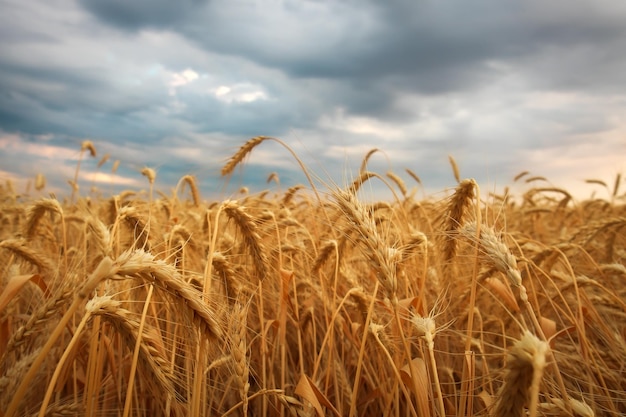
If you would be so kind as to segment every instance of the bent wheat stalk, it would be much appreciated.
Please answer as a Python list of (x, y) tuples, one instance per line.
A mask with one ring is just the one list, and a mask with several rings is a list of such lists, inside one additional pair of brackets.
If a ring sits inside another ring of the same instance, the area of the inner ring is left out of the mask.
[[(292, 155), (299, 165), (305, 175), (315, 194), (319, 204), (323, 206), (323, 201), (309, 173), (304, 164), (295, 152), (285, 143), (281, 140), (277, 138), (266, 136), (258, 136), (247, 141), (231, 158), (221, 171), (221, 175), (224, 176), (231, 174), (237, 165), (259, 144), (266, 140), (271, 140), (277, 142), (287, 150)], [(323, 212), (329, 225), (332, 224), (325, 209)]]

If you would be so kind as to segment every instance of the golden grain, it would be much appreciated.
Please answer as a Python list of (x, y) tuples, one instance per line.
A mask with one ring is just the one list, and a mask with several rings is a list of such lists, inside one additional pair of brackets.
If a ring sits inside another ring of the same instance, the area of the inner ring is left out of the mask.
[(88, 150), (91, 156), (92, 157), (96, 157), (96, 150), (94, 145), (92, 141), (86, 140), (81, 143), (81, 151), (83, 151)]
[(221, 169), (221, 175), (224, 176), (231, 174), (237, 165), (257, 146), (264, 141), (269, 138), (265, 136), (259, 136), (250, 139), (232, 156), (225, 166)]
[(196, 181), (196, 177), (189, 175), (185, 175), (180, 179), (178, 184), (185, 184), (189, 186), (192, 198), (193, 203), (195, 207), (199, 207), (201, 200), (200, 193)]
[(525, 407), (528, 408), (529, 415), (533, 417), (537, 415), (538, 395), (541, 381), (546, 363), (546, 356), (549, 350), (547, 343), (540, 340), (529, 332), (525, 332), (521, 339), (516, 342), (508, 354), (504, 379), (504, 383), (498, 395), (494, 413), (495, 417), (521, 417), (526, 415)]
[(257, 227), (252, 217), (236, 201), (227, 200), (222, 204), (222, 208), (226, 214), (237, 226), (242, 235), (244, 243), (250, 250), (259, 278), (264, 279), (267, 275), (267, 260), (261, 244), (261, 239), (257, 232)]
[(408, 191), (406, 185), (402, 179), (396, 174), (392, 171), (388, 171), (386, 174), (388, 178), (389, 178), (397, 185), (401, 192), (403, 196), (406, 196)]
[[(8, 183), (0, 187), (0, 406), (4, 417), (39, 415), (124, 415), (145, 416), (226, 415), (299, 416), (309, 415), (480, 416), (626, 416), (624, 365), (626, 354), (626, 263), (626, 213), (621, 174), (612, 181), (593, 180), (607, 192), (584, 201), (574, 199), (568, 190), (530, 185), (518, 195), (481, 198), (476, 180), (460, 179), (455, 161), (449, 158), (458, 184), (450, 196), (441, 200), (438, 194), (417, 199), (396, 174), (367, 171), (369, 160), (379, 149), (368, 152), (353, 184), (319, 193), (300, 159), (279, 139), (260, 135), (244, 144), (222, 170), (228, 176), (262, 141), (273, 140), (292, 152), (310, 183), (272, 192), (247, 189), (239, 201), (202, 201), (195, 176), (182, 176), (172, 196), (154, 188), (156, 173), (146, 170), (150, 191), (126, 190), (115, 196), (31, 200)], [(376, 177), (401, 197), (384, 202), (362, 184)], [(523, 172), (514, 177), (518, 188), (545, 179)], [(84, 142), (79, 159), (96, 148)], [(79, 190), (79, 161), (71, 187)], [(405, 172), (425, 190), (419, 177), (408, 168)], [(188, 185), (190, 193), (177, 192)]]
[(44, 174), (39, 173), (36, 175), (35, 182), (35, 189), (38, 191), (40, 191), (44, 189), (46, 185), (46, 178)]
[(141, 174), (146, 177), (151, 185), (155, 183), (156, 177), (156, 172), (153, 168), (145, 167), (141, 170)]

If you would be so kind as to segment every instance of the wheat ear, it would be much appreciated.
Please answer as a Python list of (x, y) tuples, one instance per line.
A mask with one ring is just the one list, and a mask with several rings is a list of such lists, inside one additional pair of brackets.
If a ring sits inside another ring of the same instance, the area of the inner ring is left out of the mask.
[(33, 362), (40, 352), (40, 349), (36, 349), (30, 353), (19, 358), (12, 366), (8, 367), (3, 362), (2, 371), (2, 376), (0, 376), (0, 393), (5, 394), (0, 396), (0, 409), (6, 409), (7, 405), (11, 399), (11, 393), (15, 392), (17, 387), (23, 376), (30, 368)]
[(408, 191), (405, 183), (400, 176), (399, 176), (392, 171), (388, 171), (385, 175), (389, 178), (397, 185), (401, 192), (403, 196), (406, 196)]
[(233, 220), (242, 234), (245, 244), (249, 249), (251, 253), (255, 267), (261, 279), (267, 276), (267, 259), (260, 243), (260, 237), (257, 232), (257, 228), (253, 218), (235, 201), (228, 200), (222, 203), (222, 209), (231, 220)]
[(65, 329), (65, 327), (72, 317), (78, 308), (93, 290), (98, 286), (100, 282), (109, 278), (115, 273), (115, 267), (111, 258), (105, 257), (99, 264), (80, 289), (76, 291), (74, 300), (49, 336), (47, 341), (40, 351), (21, 381), (14, 394), (11, 401), (4, 414), (4, 417), (11, 417), (15, 414), (25, 395), (28, 388), (46, 357)]
[(232, 156), (225, 166), (221, 169), (221, 175), (223, 176), (231, 174), (237, 165), (258, 145), (269, 138), (265, 136), (258, 136), (248, 140), (245, 144), (241, 146), (239, 150)]
[(76, 194), (79, 190), (78, 181), (78, 177), (80, 169), (81, 162), (85, 151), (88, 150), (91, 156), (92, 157), (96, 157), (96, 150), (94, 145), (92, 141), (86, 140), (81, 143), (81, 148), (73, 180), (69, 180), (68, 183), (71, 185), (72, 189), (71, 201), (73, 202)]
[(452, 167), (454, 176), (458, 184), (459, 183), (461, 182), (460, 176), (460, 172), (458, 166), (458, 165), (455, 160), (451, 155), (448, 156), (449, 160), (451, 167)]
[(463, 179), (456, 188), (454, 194), (450, 199), (446, 208), (443, 220), (443, 226), (444, 232), (443, 237), (443, 257), (444, 265), (448, 265), (455, 258), (457, 246), (457, 234), (460, 227), (462, 226), (475, 194), (476, 182), (472, 179)]
[[(84, 328), (94, 315), (101, 314), (117, 314), (122, 311), (120, 302), (111, 298), (110, 296), (97, 296), (88, 301), (85, 307), (85, 314), (74, 331), (74, 334), (58, 362), (48, 385), (44, 398), (40, 407), (39, 417), (44, 417), (59, 377), (64, 366), (71, 356)], [(146, 368), (151, 369), (156, 380), (166, 387), (169, 395), (175, 394), (171, 377), (167, 378), (158, 366), (152, 366), (152, 361), (144, 354), (141, 359), (147, 364)], [(135, 338), (137, 350), (141, 348), (149, 353), (157, 352), (162, 352), (162, 349), (150, 349), (153, 339), (147, 337), (142, 341), (143, 329), (139, 323)], [(131, 393), (133, 380), (132, 374), (128, 385), (127, 400), (132, 397)], [(161, 361), (164, 365), (162, 369), (169, 370), (169, 364), (164, 356)], [(124, 324), (133, 327), (133, 320), (129, 318)], [(133, 367), (138, 356), (138, 351), (133, 360)]]
[(426, 343), (429, 353), (433, 383), (435, 387), (437, 398), (437, 403), (440, 416), (445, 417), (445, 408), (438, 374), (438, 370), (434, 353), (434, 340), (437, 330), (435, 321), (433, 317), (429, 317), (413, 316), (412, 321), (417, 332), (417, 336), (423, 339)]
[[(495, 233), (492, 228), (485, 225), (481, 225), (479, 243), (485, 258), (499, 271), (505, 274), (513, 286), (519, 290), (519, 297), (525, 304), (528, 300), (526, 289), (522, 284), (522, 279), (515, 258), (506, 246)], [(475, 240), (477, 232), (477, 225), (473, 221), (464, 226), (461, 230), (464, 236), (470, 240)]]
[[(314, 193), (319, 204), (323, 206), (323, 201), (311, 176), (303, 162), (293, 150), (283, 141), (277, 138), (265, 136), (260, 136), (251, 139), (242, 146), (223, 168), (221, 172), (223, 176), (230, 174), (239, 163), (252, 149), (265, 140), (271, 140), (279, 144), (287, 150), (293, 157), (296, 160), (307, 179)], [(326, 211), (322, 211), (326, 221), (331, 225), (331, 222)]]
[(0, 242), (0, 247), (8, 250), (39, 269), (40, 273), (46, 276), (52, 276), (54, 271), (56, 270), (52, 261), (51, 261), (44, 256), (30, 248), (27, 241), (23, 239), (8, 239)]
[(44, 189), (46, 185), (46, 178), (44, 174), (38, 173), (35, 178), (35, 189), (38, 191), (40, 191)]
[[(541, 325), (529, 301), (526, 287), (523, 284), (520, 272), (515, 258), (501, 240), (500, 240), (491, 227), (481, 226), (480, 230), (479, 245), (482, 250), (482, 254), (488, 259), (495, 268), (506, 275), (513, 287), (517, 289), (519, 293), (519, 298), (526, 309), (533, 323), (535, 331), (544, 339), (545, 339)], [(469, 223), (463, 229), (463, 233), (470, 239), (475, 239), (477, 234), (476, 223)], [(556, 361), (551, 362), (556, 369), (556, 378), (560, 389), (564, 396), (568, 395)], [(547, 352), (553, 357), (552, 351)], [(566, 400), (566, 405), (570, 405)]]
[(174, 381), (175, 377), (171, 370), (171, 365), (161, 341), (157, 335), (156, 329), (145, 325), (140, 334), (140, 322), (135, 318), (135, 314), (121, 307), (121, 303), (106, 297), (96, 297), (87, 304), (87, 311), (94, 315), (100, 315), (120, 334), (127, 347), (132, 350), (137, 344), (137, 340), (140, 339), (138, 360), (142, 370), (148, 371), (150, 375), (154, 377), (154, 381), (167, 395), (175, 397)]
[(304, 186), (299, 184), (289, 188), (283, 195), (282, 204), (284, 206), (288, 206), (291, 201), (297, 192), (303, 188), (304, 188)]
[(368, 162), (371, 156), (375, 153), (380, 151), (380, 149), (376, 148), (372, 148), (372, 149), (368, 151), (366, 155), (364, 157), (361, 163), (359, 173), (362, 173), (366, 171)]
[(135, 207), (129, 206), (121, 208), (118, 212), (119, 221), (124, 220), (128, 227), (133, 233), (133, 245), (138, 248), (142, 248), (149, 249), (149, 226), (150, 217), (146, 219), (140, 215)]
[(524, 407), (528, 407), (530, 417), (537, 416), (539, 387), (546, 363), (546, 356), (549, 351), (549, 347), (547, 343), (539, 339), (527, 330), (520, 340), (516, 342), (508, 353), (504, 380), (504, 384), (499, 391), (494, 413), (494, 417), (522, 417), (526, 415)]
[(364, 183), (373, 177), (377, 176), (377, 174), (373, 172), (369, 171), (362, 171), (359, 175), (359, 177), (354, 180), (348, 188), (349, 192), (355, 193), (360, 189), (363, 184)]
[[(34, 313), (30, 316), (29, 320), (14, 333), (11, 336), (6, 346), (6, 351), (4, 357), (0, 360), (0, 364), (3, 365), (6, 363), (8, 355), (15, 350), (25, 344), (33, 337), (43, 333), (41, 330), (57, 313), (61, 311), (64, 306), (68, 305), (71, 301), (74, 289), (67, 285), (57, 296), (49, 298), (44, 304), (40, 305)], [(25, 347), (21, 351), (26, 351), (29, 349)]]
[(32, 239), (36, 232), (36, 229), (41, 219), (46, 212), (56, 213), (61, 217), (63, 217), (63, 211), (58, 201), (50, 198), (44, 198), (34, 203), (27, 211), (27, 220), (24, 234), (28, 239)]
[(338, 252), (338, 243), (335, 239), (330, 239), (323, 244), (315, 261), (311, 269), (313, 273), (319, 271), (321, 267), (325, 264), (328, 258), (330, 258), (331, 254)]
[(115, 278), (138, 278), (148, 283), (154, 283), (159, 288), (174, 296), (176, 300), (181, 301), (178, 305), (189, 312), (197, 324), (210, 336), (218, 338), (222, 336), (220, 323), (216, 315), (208, 306), (201, 293), (191, 284), (183, 280), (174, 266), (157, 259), (151, 254), (141, 250), (127, 251), (117, 258), (115, 263), (116, 269)]
[(224, 255), (220, 252), (213, 252), (212, 264), (216, 272), (221, 277), (227, 299), (230, 304), (235, 302), (239, 293), (239, 289), (240, 285), (234, 271)]
[(393, 304), (397, 303), (397, 272), (396, 268), (401, 256), (400, 251), (387, 245), (378, 233), (374, 219), (357, 200), (353, 194), (347, 191), (338, 189), (333, 192), (336, 202), (346, 218), (356, 229), (362, 238), (358, 240), (363, 243), (366, 255), (377, 272), (377, 277), (386, 293), (386, 295)]
[(180, 180), (177, 185), (176, 190), (178, 190), (179, 186), (186, 184), (189, 186), (194, 206), (199, 208), (201, 199), (195, 177), (190, 175), (184, 175)]
[(408, 168), (405, 168), (405, 172), (419, 185), (421, 186), (423, 185), (421, 180), (417, 174), (412, 170)]
[(96, 246), (101, 255), (106, 256), (110, 256), (112, 253), (112, 242), (110, 232), (101, 220), (95, 217), (89, 217), (87, 220), (88, 229), (91, 233), (95, 241)]

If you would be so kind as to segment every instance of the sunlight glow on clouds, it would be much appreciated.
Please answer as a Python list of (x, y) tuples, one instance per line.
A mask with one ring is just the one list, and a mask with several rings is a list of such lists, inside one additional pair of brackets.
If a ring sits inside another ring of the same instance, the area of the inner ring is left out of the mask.
[(114, 174), (110, 174), (102, 172), (84, 172), (81, 176), (84, 180), (92, 182), (99, 184), (103, 184), (125, 186), (139, 187), (144, 185), (145, 181), (142, 181), (137, 178), (129, 178)]
[(260, 100), (268, 100), (269, 98), (265, 92), (258, 86), (246, 83), (239, 83), (231, 86), (221, 85), (214, 89), (210, 90), (212, 94), (214, 94), (217, 99), (226, 103), (248, 103)]
[(63, 147), (23, 141), (19, 134), (4, 134), (0, 133), (0, 151), (7, 156), (11, 155), (24, 154), (24, 156), (39, 157), (50, 159), (78, 160), (79, 152), (77, 149), (71, 149)]
[(0, 170), (0, 180), (4, 182), (8, 181), (13, 182), (18, 182), (22, 180), (24, 178), (22, 178), (17, 174), (10, 172), (2, 170)]
[(170, 74), (169, 89), (169, 94), (175, 97), (177, 88), (189, 84), (198, 79), (199, 76), (198, 73), (191, 69), (187, 69), (181, 72)]
[(371, 135), (379, 137), (383, 141), (406, 138), (406, 134), (402, 129), (391, 124), (383, 122), (375, 118), (369, 117), (347, 115), (345, 109), (339, 108), (331, 115), (325, 115), (320, 118), (319, 126), (323, 128), (334, 129), (358, 135)]

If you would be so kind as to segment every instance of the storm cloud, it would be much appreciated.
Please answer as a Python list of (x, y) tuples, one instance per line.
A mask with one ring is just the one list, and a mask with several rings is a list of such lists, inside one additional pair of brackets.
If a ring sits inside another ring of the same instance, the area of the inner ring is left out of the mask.
[[(5, 0), (0, 5), (0, 148), (3, 177), (20, 180), (30, 178), (46, 166), (72, 166), (82, 140), (91, 139), (101, 151), (122, 162), (113, 191), (131, 185), (143, 165), (157, 166), (162, 187), (171, 187), (184, 173), (198, 174), (208, 194), (220, 189), (219, 169), (228, 156), (253, 135), (279, 136), (297, 151), (315, 172), (339, 182), (355, 170), (367, 150), (379, 147), (387, 155), (372, 158), (372, 169), (415, 170), (430, 191), (455, 185), (446, 158), (453, 154), (465, 175), (494, 188), (504, 186), (521, 170), (531, 170), (567, 187), (576, 187), (589, 177), (609, 179), (624, 169), (626, 96), (626, 25), (626, 6), (613, 1), (443, 1), (198, 1), (56, 0), (52, 2)], [(259, 188), (267, 187), (263, 173), (280, 172), (283, 186), (304, 180), (295, 163), (280, 148), (266, 144), (252, 155), (236, 184)], [(64, 172), (45, 172), (60, 191), (68, 178)], [(95, 161), (85, 165), (86, 174), (97, 169)], [(50, 150), (44, 155), (34, 152), (35, 146)], [(30, 163), (14, 163), (17, 156)]]

